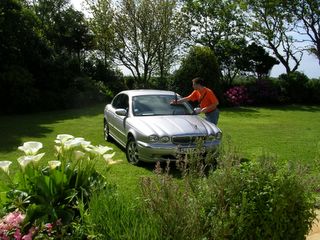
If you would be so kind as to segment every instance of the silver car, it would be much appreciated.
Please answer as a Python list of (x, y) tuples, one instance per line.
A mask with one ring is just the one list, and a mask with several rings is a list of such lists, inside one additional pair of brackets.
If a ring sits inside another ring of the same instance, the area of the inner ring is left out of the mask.
[(152, 162), (172, 160), (176, 160), (179, 155), (188, 153), (195, 150), (197, 139), (203, 139), (203, 151), (215, 150), (221, 141), (222, 134), (219, 128), (196, 114), (191, 105), (187, 103), (177, 104), (171, 104), (172, 100), (179, 99), (179, 95), (172, 91), (152, 90), (127, 90), (119, 93), (114, 97), (111, 103), (105, 106), (104, 113), (104, 129), (105, 139), (109, 140), (111, 136), (114, 140), (126, 149), (126, 155), (129, 162), (135, 164), (141, 161)]

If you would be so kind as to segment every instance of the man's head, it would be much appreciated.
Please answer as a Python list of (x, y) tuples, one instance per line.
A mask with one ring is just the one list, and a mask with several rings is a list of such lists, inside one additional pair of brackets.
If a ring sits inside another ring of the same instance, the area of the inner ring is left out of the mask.
[(192, 79), (192, 85), (195, 90), (201, 89), (201, 88), (205, 86), (204, 79), (200, 77), (195, 77), (197, 78)]

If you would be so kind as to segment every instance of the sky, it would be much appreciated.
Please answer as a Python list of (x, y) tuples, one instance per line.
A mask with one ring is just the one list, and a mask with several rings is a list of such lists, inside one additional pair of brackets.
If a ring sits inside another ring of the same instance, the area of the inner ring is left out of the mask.
[[(302, 59), (301, 63), (298, 69), (298, 71), (302, 72), (310, 78), (320, 78), (320, 66), (319, 61), (316, 57), (305, 52)], [(273, 77), (277, 77), (281, 74), (286, 72), (285, 69), (282, 64), (279, 64), (274, 66), (271, 72), (271, 76)], [(75, 8), (76, 9), (80, 11), (84, 11), (83, 10), (82, 4), (83, 0), (70, 0), (71, 3)], [(124, 68), (120, 68), (123, 72), (125, 74), (129, 74), (128, 70)]]

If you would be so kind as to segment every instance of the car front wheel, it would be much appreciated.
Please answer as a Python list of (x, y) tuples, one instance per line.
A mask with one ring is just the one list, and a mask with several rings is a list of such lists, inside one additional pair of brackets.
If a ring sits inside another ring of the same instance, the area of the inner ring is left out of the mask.
[(126, 154), (128, 162), (134, 165), (137, 165), (139, 163), (138, 150), (137, 144), (134, 138), (132, 136), (128, 141), (126, 147)]

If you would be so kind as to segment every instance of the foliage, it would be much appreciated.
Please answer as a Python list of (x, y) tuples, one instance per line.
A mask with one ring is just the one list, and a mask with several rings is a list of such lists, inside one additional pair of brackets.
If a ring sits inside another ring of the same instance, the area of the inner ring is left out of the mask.
[(285, 68), (287, 73), (293, 72), (297, 70), (302, 59), (303, 53), (302, 49), (299, 49), (294, 43), (298, 41), (292, 37), (292, 32), (294, 29), (294, 21), (292, 18), (292, 14), (289, 8), (285, 4), (286, 1), (276, 0), (271, 1), (267, 0), (258, 1), (250, 0), (245, 0), (247, 7), (248, 18), (246, 22), (248, 23), (248, 31), (252, 34), (251, 38), (258, 44), (271, 50), (275, 56)]
[(0, 99), (2, 111), (7, 113), (14, 112), (18, 112), (22, 113), (28, 110), (28, 107), (36, 104), (39, 100), (39, 94), (38, 89), (35, 88), (34, 83), (34, 79), (31, 73), (27, 69), (17, 66), (12, 65), (4, 69), (0, 74)]
[(308, 102), (312, 103), (313, 104), (320, 104), (320, 79), (316, 80), (312, 80), (312, 79), (307, 83), (307, 87), (309, 92)]
[(88, 234), (92, 239), (147, 239), (164, 239), (159, 227), (159, 222), (156, 218), (149, 214), (147, 212), (143, 205), (142, 199), (131, 199), (121, 193), (116, 192), (115, 190), (104, 191), (95, 193), (92, 197), (89, 204), (88, 214), (85, 219), (85, 223), (87, 228)]
[(228, 102), (234, 106), (239, 106), (248, 103), (249, 98), (248, 97), (248, 91), (246, 87), (244, 86), (235, 86), (226, 91), (225, 95)]
[(171, 84), (170, 88), (174, 90), (184, 96), (189, 94), (192, 90), (191, 85), (191, 80), (196, 77), (200, 77), (204, 78), (207, 87), (213, 90), (219, 99), (220, 100), (222, 99), (221, 84), (220, 75), (221, 75), (217, 61), (214, 52), (208, 47), (202, 47), (196, 46), (191, 48), (187, 56), (183, 59), (180, 67), (174, 75), (173, 81)]
[(279, 80), (283, 90), (284, 94), (288, 99), (288, 101), (289, 101), (293, 103), (303, 103), (308, 102), (310, 96), (307, 88), (307, 84), (309, 80), (309, 78), (304, 74), (299, 72), (296, 72), (287, 74), (282, 74), (279, 76)]
[(277, 165), (274, 158), (264, 156), (253, 162), (241, 162), (239, 155), (234, 151), (230, 149), (219, 155), (217, 170), (209, 171), (209, 175), (204, 178), (202, 174), (194, 175), (184, 175), (181, 182), (174, 182), (168, 173), (162, 174), (159, 170), (156, 178), (145, 178), (141, 185), (147, 205), (153, 215), (161, 219), (164, 238), (176, 239), (303, 239), (308, 232), (315, 217), (314, 208), (314, 199), (311, 193), (312, 189), (305, 186), (311, 186), (306, 177), (307, 172), (303, 172), (302, 167), (289, 164)]
[(249, 103), (255, 105), (260, 105), (281, 104), (285, 103), (286, 100), (284, 95), (281, 89), (279, 81), (277, 79), (275, 80), (267, 78), (265, 78), (250, 82), (245, 84), (248, 90), (249, 99)]
[(147, 0), (139, 1), (127, 0), (123, 0), (118, 2), (113, 11), (113, 18), (112, 29), (114, 33), (111, 44), (116, 60), (129, 69), (135, 80), (136, 87), (149, 87), (149, 81), (151, 76), (159, 73), (161, 78), (165, 77), (175, 59), (175, 52), (183, 37), (183, 22), (179, 14), (179, 10), (175, 1), (171, 0), (159, 0), (155, 1)]
[(214, 51), (216, 51), (216, 45), (220, 43), (220, 41), (225, 41), (229, 39), (234, 39), (240, 36), (240, 38), (244, 37), (245, 30), (242, 12), (238, 0), (223, 1), (215, 0), (208, 1), (184, 0), (183, 3), (183, 11), (185, 15), (185, 21), (189, 22), (189, 35), (193, 43), (198, 43), (204, 46), (210, 47)]
[(260, 80), (264, 77), (267, 77), (269, 74), (274, 65), (279, 64), (279, 60), (278, 62), (274, 57), (272, 57), (266, 52), (264, 48), (260, 46), (253, 42), (242, 50), (242, 57), (239, 62), (238, 60), (239, 67), (243, 72), (247, 72), (252, 73)]
[[(56, 160), (49, 161), (47, 166), (40, 164), (40, 160), (45, 154), (37, 152), (42, 148), (42, 143), (36, 142), (27, 142), (18, 148), (26, 154), (17, 159), (21, 169), (12, 177), (9, 172), (10, 161), (1, 161), (1, 167), (8, 179), (7, 183), (6, 206), (7, 211), (18, 209), (26, 214), (23, 224), (24, 230), (34, 226), (42, 227), (45, 223), (53, 223), (60, 221), (67, 226), (75, 219), (80, 218), (79, 205), (80, 201), (86, 209), (87, 208), (90, 197), (94, 192), (107, 188), (105, 177), (94, 168), (99, 159), (103, 158), (107, 161), (112, 158), (114, 154), (105, 154), (112, 148), (100, 146), (93, 146), (90, 142), (86, 141), (82, 138), (76, 138), (67, 134), (62, 134), (57, 136), (55, 149), (56, 149)], [(71, 230), (65, 229), (66, 233)]]
[[(97, 80), (108, 84), (113, 81), (107, 82), (107, 75), (102, 79), (96, 79), (84, 66), (86, 62), (90, 60), (90, 65), (96, 65), (91, 59), (85, 60), (87, 56), (86, 52), (93, 49), (93, 38), (83, 13), (74, 10), (68, 1), (43, 1), (5, 0), (0, 2), (0, 27), (1, 31), (0, 38), (0, 105), (1, 113), (21, 113), (81, 106), (86, 104), (85, 99), (89, 99), (92, 103), (102, 99), (89, 97), (91, 93), (94, 97), (97, 91), (93, 89)], [(111, 66), (105, 66), (106, 71), (114, 72)], [(109, 89), (119, 91), (112, 84)], [(71, 101), (67, 97), (70, 93), (72, 97)], [(81, 90), (77, 87), (82, 83)], [(78, 98), (83, 103), (78, 103)], [(89, 81), (78, 81), (84, 79)]]
[(304, 36), (308, 36), (310, 41), (313, 44), (310, 46), (308, 46), (309, 52), (315, 55), (318, 59), (320, 65), (320, 37), (319, 39), (320, 31), (320, 2), (311, 0), (296, 0), (289, 3), (286, 1), (288, 7), (296, 18), (297, 19), (296, 23), (296, 27), (300, 35)]

